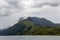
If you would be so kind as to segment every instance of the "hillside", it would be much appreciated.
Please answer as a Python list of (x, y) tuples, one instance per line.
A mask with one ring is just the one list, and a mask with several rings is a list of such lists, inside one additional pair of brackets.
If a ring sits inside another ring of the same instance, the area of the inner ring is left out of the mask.
[[(5, 29), (2, 31), (0, 31), (0, 35), (60, 35), (60, 27), (56, 27), (59, 25), (60, 25), (60, 24), (55, 24), (52, 22), (44, 18), (31, 17), (28, 17), (28, 18), (20, 20), (21, 21), (17, 21), (19, 22), (17, 23), (11, 27), (7, 29)], [(55, 27), (54, 28), (54, 26), (55, 26)]]

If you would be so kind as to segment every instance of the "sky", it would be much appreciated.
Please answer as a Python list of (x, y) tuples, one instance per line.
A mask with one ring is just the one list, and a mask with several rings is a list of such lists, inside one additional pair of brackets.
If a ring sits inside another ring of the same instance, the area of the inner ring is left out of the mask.
[(15, 24), (16, 24), (21, 17), (27, 17), (31, 16), (34, 17), (45, 18), (53, 22), (54, 23), (60, 23), (60, 0), (0, 0), (0, 29), (6, 28)]

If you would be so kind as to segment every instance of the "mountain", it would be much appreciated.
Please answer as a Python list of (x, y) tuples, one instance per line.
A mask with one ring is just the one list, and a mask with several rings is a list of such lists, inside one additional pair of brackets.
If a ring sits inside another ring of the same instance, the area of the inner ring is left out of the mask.
[(32, 22), (37, 25), (44, 26), (48, 26), (52, 27), (54, 24), (54, 23), (44, 18), (33, 17), (29, 17), (26, 19)]
[[(56, 24), (44, 18), (33, 17), (29, 17), (25, 19), (23, 17), (19, 19), (18, 23), (14, 24), (13, 26), (3, 30), (0, 30), (0, 35), (60, 35), (60, 24)], [(58, 29), (58, 27), (59, 27), (59, 28)]]

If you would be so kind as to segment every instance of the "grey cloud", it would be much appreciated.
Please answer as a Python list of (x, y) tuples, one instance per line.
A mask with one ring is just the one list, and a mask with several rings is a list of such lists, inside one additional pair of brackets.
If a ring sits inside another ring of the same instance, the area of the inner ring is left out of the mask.
[(16, 0), (6, 0), (6, 1), (10, 6), (11, 8), (11, 6), (19, 9), (23, 9), (24, 7), (22, 1)]
[(0, 14), (0, 17), (10, 16), (8, 15), (10, 14), (5, 13), (7, 14)]
[(6, 0), (6, 3), (9, 5), (3, 5), (3, 6), (0, 10), (0, 17), (10, 16), (11, 15), (16, 13), (21, 12), (24, 10), (24, 6), (22, 2), (23, 1), (17, 0)]
[(0, 16), (0, 17), (4, 17), (9, 16), (14, 14), (19, 13), (19, 11), (15, 11), (5, 10), (1, 12), (0, 13), (1, 13)]
[(8, 3), (14, 6), (18, 6), (19, 2), (18, 0), (7, 0)]
[(45, 5), (55, 6), (53, 7), (58, 6), (60, 5), (60, 3), (44, 3), (44, 5)]
[(30, 7), (40, 8), (39, 7), (47, 6), (56, 7), (58, 7), (60, 4), (60, 3), (56, 3), (52, 2), (54, 3), (45, 2), (39, 3), (38, 2), (34, 4)]
[(8, 10), (1, 10), (0, 13), (0, 17), (3, 17), (10, 16), (11, 12)]

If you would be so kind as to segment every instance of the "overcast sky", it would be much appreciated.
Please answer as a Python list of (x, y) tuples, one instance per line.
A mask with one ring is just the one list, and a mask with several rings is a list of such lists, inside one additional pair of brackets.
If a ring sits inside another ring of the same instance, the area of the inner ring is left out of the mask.
[(45, 18), (55, 23), (60, 23), (60, 0), (0, 0), (0, 23), (1, 29), (4, 28), (9, 27), (7, 26), (11, 26), (18, 22), (18, 19), (21, 17), (36, 16), (36, 17)]

